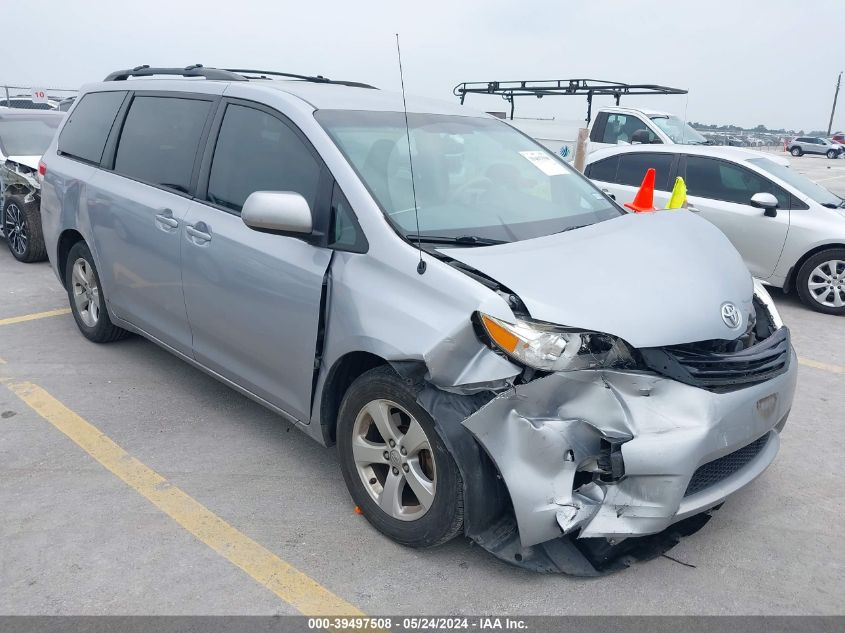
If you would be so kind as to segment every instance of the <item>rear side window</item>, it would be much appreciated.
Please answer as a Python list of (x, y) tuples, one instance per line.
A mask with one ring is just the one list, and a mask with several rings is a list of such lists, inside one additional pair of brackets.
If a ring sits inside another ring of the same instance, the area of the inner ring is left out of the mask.
[(118, 111), (126, 95), (124, 91), (106, 92), (89, 93), (83, 96), (80, 102), (70, 115), (58, 139), (58, 150), (60, 154), (97, 164), (101, 161), (106, 141)]
[(240, 212), (247, 197), (255, 191), (288, 191), (300, 193), (314, 210), (321, 171), (321, 167), (309, 149), (291, 128), (274, 116), (261, 110), (231, 103), (226, 110), (217, 140), (209, 177), (207, 198), (212, 203)]
[(189, 192), (192, 173), (202, 131), (211, 106), (209, 101), (183, 98), (138, 96), (133, 100), (126, 117), (116, 152), (114, 169), (117, 173), (158, 186), (185, 193)]
[(642, 153), (626, 153), (621, 155), (616, 180), (618, 184), (627, 185), (636, 187), (640, 186), (646, 173), (649, 168), (655, 168), (656, 172), (655, 189), (668, 191), (670, 170), (674, 158), (674, 154), (644, 152)]
[(588, 166), (585, 174), (591, 179), (611, 183), (616, 182), (616, 175), (620, 156), (616, 155), (596, 162)]

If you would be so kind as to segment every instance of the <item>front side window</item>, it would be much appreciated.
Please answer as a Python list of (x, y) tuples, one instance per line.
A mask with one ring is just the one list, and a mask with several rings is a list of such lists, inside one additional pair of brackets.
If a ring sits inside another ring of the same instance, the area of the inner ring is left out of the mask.
[[(640, 118), (634, 115), (618, 114), (611, 114), (608, 117), (603, 136), (601, 142), (613, 144), (630, 144), (635, 141), (640, 142), (652, 143), (656, 140), (656, 136)], [(636, 132), (640, 132), (636, 139), (635, 137)]]
[(124, 91), (86, 93), (72, 112), (63, 128), (58, 141), (58, 151), (62, 154), (93, 163), (99, 163), (109, 134), (120, 107), (126, 95)]
[(209, 178), (207, 197), (209, 201), (240, 213), (247, 196), (256, 191), (288, 191), (301, 193), (313, 210), (318, 190), (321, 167), (309, 149), (290, 127), (274, 116), (261, 110), (231, 103), (226, 110), (217, 140)]
[(583, 177), (544, 147), (497, 119), (412, 113), (408, 115), (411, 161), (403, 112), (323, 110), (314, 114), (358, 174), (395, 228), (406, 236), (416, 234), (415, 189), (420, 234), (444, 238), (479, 237), (491, 240), (516, 241), (540, 236), (620, 216), (622, 212)]
[(655, 189), (667, 191), (671, 188), (669, 187), (670, 169), (675, 155), (664, 153), (642, 152), (634, 152), (621, 154), (618, 171), (615, 182), (619, 184), (639, 187), (648, 169), (653, 167), (656, 171)]
[(192, 173), (202, 131), (211, 105), (209, 101), (183, 98), (138, 96), (133, 100), (125, 120), (116, 153), (114, 169), (117, 173), (154, 185), (185, 193), (189, 192)]
[(705, 137), (679, 118), (673, 115), (655, 115), (650, 117), (653, 122), (677, 144), (700, 145), (708, 144), (709, 142)]
[(767, 158), (755, 158), (748, 161), (753, 164), (778, 178), (798, 191), (821, 205), (833, 208), (845, 207), (845, 200), (834, 194), (819, 184), (790, 168), (786, 167)]
[(12, 119), (0, 120), (0, 149), (4, 156), (42, 156), (49, 146), (61, 120), (61, 116), (33, 114)]
[(763, 176), (732, 163), (717, 159), (694, 156), (687, 156), (686, 184), (688, 195), (742, 204), (750, 204), (751, 197), (758, 193), (772, 193), (777, 198), (780, 209), (790, 209), (790, 198), (788, 193)]

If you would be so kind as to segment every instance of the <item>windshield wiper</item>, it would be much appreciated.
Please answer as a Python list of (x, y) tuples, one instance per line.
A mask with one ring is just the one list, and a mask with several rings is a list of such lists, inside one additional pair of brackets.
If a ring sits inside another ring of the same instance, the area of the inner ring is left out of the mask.
[(842, 203), (838, 204), (831, 202), (825, 202), (820, 204), (822, 205), (822, 206), (833, 209), (842, 208), (845, 204)]
[(591, 225), (588, 224), (584, 225), (579, 225), (568, 227), (556, 232), (555, 234), (557, 234), (584, 228)]
[(423, 235), (411, 234), (406, 236), (410, 241), (415, 242), (419, 241), (421, 242), (443, 244), (454, 244), (472, 246), (483, 246), (503, 244), (508, 243), (507, 241), (468, 235), (455, 237), (434, 235)]

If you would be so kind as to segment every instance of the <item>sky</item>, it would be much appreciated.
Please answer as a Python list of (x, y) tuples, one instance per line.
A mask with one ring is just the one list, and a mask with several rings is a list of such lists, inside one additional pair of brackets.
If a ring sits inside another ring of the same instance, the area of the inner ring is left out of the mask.
[[(636, 83), (653, 83), (689, 89), (687, 96), (630, 97), (621, 103), (669, 111), (689, 121), (810, 130), (827, 128), (837, 75), (845, 66), (845, 0), (518, 0), (415, 0), (274, 0), (201, 1), (185, 0), (127, 2), (123, 0), (0, 0), (2, 23), (19, 27), (4, 30), (0, 72), (0, 84), (69, 88), (100, 79), (113, 70), (141, 65), (181, 66), (200, 62), (206, 66), (259, 68), (361, 81), (389, 90), (400, 89), (394, 33), (400, 34), (407, 92), (451, 100), (453, 86), (464, 81), (589, 78)], [(517, 115), (575, 120), (585, 117), (586, 101), (581, 96), (518, 101)], [(466, 105), (485, 110), (504, 110), (506, 105), (499, 97), (469, 97)], [(845, 128), (845, 90), (843, 86), (833, 130)], [(596, 99), (596, 105), (612, 105), (611, 98)]]

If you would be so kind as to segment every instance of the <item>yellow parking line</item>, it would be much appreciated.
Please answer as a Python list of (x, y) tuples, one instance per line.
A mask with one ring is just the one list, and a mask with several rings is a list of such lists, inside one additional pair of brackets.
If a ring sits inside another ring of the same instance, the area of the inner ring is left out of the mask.
[(197, 501), (132, 456), (88, 422), (62, 404), (42, 388), (30, 382), (11, 382), (5, 378), (8, 388), (37, 413), (81, 447), (89, 455), (161, 510), (198, 539), (305, 615), (364, 615), (356, 607), (340, 598), (311, 578), (237, 530)]
[(72, 311), (68, 308), (63, 308), (54, 310), (13, 317), (0, 319), (0, 326), (8, 325), (56, 316), (65, 315)]
[(798, 360), (799, 364), (837, 374), (845, 374), (845, 367), (832, 364), (828, 364), (813, 360), (804, 358), (799, 358)]

